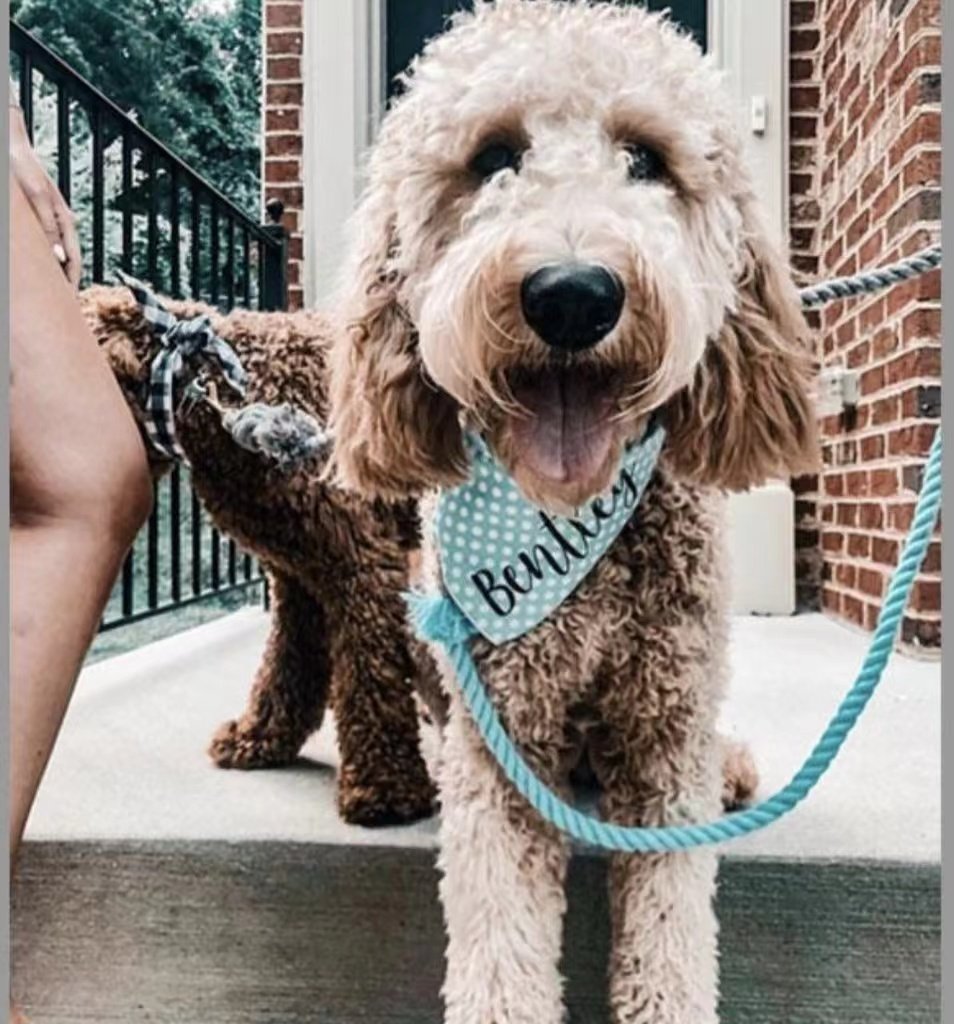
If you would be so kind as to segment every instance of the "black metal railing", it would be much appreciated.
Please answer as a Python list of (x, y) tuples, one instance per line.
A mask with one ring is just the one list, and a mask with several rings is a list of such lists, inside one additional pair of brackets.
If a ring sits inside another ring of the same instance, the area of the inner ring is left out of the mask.
[[(118, 268), (149, 281), (159, 293), (208, 303), (226, 311), (236, 305), (267, 310), (285, 308), (287, 300), (286, 239), (280, 204), (268, 204), (273, 223), (261, 226), (27, 31), (11, 20), (11, 72), (18, 85), (20, 102), (34, 147), (75, 212), (85, 260), (84, 283), (112, 283)], [(260, 566), (231, 540), (220, 535), (202, 511), (185, 467), (177, 466), (157, 485), (153, 513), (127, 558), (100, 627), (105, 631), (222, 594), (258, 587), (264, 582)]]

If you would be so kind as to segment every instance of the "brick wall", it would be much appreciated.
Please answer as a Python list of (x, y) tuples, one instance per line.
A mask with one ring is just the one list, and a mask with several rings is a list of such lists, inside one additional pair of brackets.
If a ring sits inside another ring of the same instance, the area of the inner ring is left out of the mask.
[[(791, 243), (794, 268), (809, 279), (852, 273), (911, 253), (938, 239), (940, 208), (940, 0), (791, 0)], [(855, 416), (831, 416), (823, 422), (823, 467), (818, 476), (796, 481), (798, 570), (801, 602), (868, 629), (873, 626), (884, 588), (911, 519), (925, 458), (940, 416), (940, 284), (938, 272), (871, 298), (832, 305), (819, 315), (818, 358), (824, 365), (840, 362), (859, 371), (862, 397)], [(933, 543), (904, 620), (902, 641), (910, 646), (940, 646), (940, 540)]]
[(302, 276), (303, 243), (302, 238), (303, 184), (304, 180), (302, 155), (303, 105), (302, 55), (303, 47), (303, 0), (263, 0), (264, 19), (265, 75), (264, 120), (265, 140), (262, 175), (264, 200), (280, 199), (285, 207), (283, 222), (290, 233), (289, 252), (289, 306), (294, 309), (301, 308), (303, 301)]

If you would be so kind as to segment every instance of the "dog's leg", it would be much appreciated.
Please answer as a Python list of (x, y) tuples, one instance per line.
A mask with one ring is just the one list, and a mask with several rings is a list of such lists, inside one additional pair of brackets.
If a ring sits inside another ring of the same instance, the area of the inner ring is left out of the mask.
[(610, 971), (610, 998), (613, 1024), (714, 1024), (716, 1020), (717, 984), (716, 923), (712, 905), (717, 857), (710, 851), (695, 851), (686, 853), (658, 855), (615, 855), (610, 865), (610, 895), (613, 918), (613, 950)]
[(739, 741), (720, 736), (719, 740), (722, 756), (723, 789), (722, 794), (723, 808), (728, 811), (739, 810), (751, 804), (759, 786), (759, 775), (754, 758), (748, 745)]
[(435, 791), (420, 750), (418, 717), (411, 687), (415, 668), (409, 654), (404, 608), (399, 581), (386, 581), (383, 570), (365, 585), (356, 584), (335, 616), (336, 627), (332, 639), (334, 669), (332, 703), (337, 726), (341, 762), (338, 781), (338, 802), (340, 815), (349, 823), (372, 826), (406, 823), (428, 816), (434, 812)]
[(210, 742), (209, 755), (221, 767), (252, 769), (288, 764), (295, 759), (308, 736), (320, 726), (325, 707), (330, 673), (325, 616), (322, 607), (298, 582), (285, 574), (272, 573), (272, 614), (271, 631), (245, 713), (239, 720), (224, 723)]
[[(705, 848), (689, 852), (659, 855), (614, 855), (610, 867), (610, 898), (613, 948), (610, 970), (610, 998), (613, 1024), (714, 1024), (717, 1020), (717, 926), (713, 906), (716, 866), (716, 854)], [(618, 749), (625, 753), (601, 779), (604, 785), (603, 814), (616, 823), (660, 826), (714, 819), (721, 807), (722, 778), (720, 748), (711, 725), (702, 721), (687, 701), (650, 724), (651, 738), (644, 730), (621, 740)]]
[[(447, 967), (445, 986), (446, 1024), (557, 1024), (564, 1020), (560, 960), (567, 844), (529, 809), (490, 760), (466, 712), (456, 701), (446, 730), (440, 774), (442, 812), (440, 865), (443, 875), (440, 888), (448, 934)], [(535, 770), (542, 770), (534, 757)]]

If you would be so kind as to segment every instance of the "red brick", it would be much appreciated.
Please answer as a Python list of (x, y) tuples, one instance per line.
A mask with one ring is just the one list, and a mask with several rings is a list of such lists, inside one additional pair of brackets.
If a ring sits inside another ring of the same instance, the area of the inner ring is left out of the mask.
[(300, 108), (284, 108), (266, 110), (265, 123), (266, 132), (296, 131), (300, 129)]
[(904, 166), (902, 174), (903, 184), (906, 190), (919, 185), (940, 186), (941, 170), (941, 154), (939, 149), (924, 149), (915, 153)]
[(836, 591), (826, 587), (823, 593), (823, 606), (825, 610), (837, 614), (841, 609), (842, 595)]
[(839, 497), (845, 494), (845, 478), (840, 474), (831, 474), (825, 476), (823, 483), (824, 493), (831, 496)]
[(916, 425), (906, 426), (890, 432), (888, 439), (888, 452), (892, 455), (927, 456), (937, 428), (934, 423), (922, 423)]
[(875, 469), (870, 472), (870, 493), (875, 496), (884, 497), (895, 495), (898, 491), (898, 475), (896, 469)]
[(890, 396), (874, 402), (871, 407), (871, 421), (873, 425), (880, 425), (897, 421), (900, 414), (900, 399), (896, 396)]
[(871, 556), (873, 561), (889, 566), (894, 566), (898, 559), (900, 549), (899, 544), (896, 540), (892, 540), (882, 537), (872, 537), (872, 543)]
[(266, 27), (271, 28), (285, 28), (300, 27), (302, 23), (302, 4), (298, 2), (277, 3), (272, 0), (266, 0)]
[(941, 355), (940, 348), (936, 346), (912, 348), (886, 364), (886, 378), (888, 385), (923, 377), (928, 378), (939, 378), (941, 371)]
[(864, 625), (865, 618), (864, 613), (864, 605), (860, 600), (852, 595), (844, 595), (842, 603), (842, 611), (845, 617), (860, 626)]
[(870, 554), (871, 540), (869, 535), (861, 533), (850, 533), (847, 538), (847, 552), (849, 556), (857, 558), (868, 558)]
[(888, 220), (886, 226), (888, 239), (893, 239), (904, 230), (921, 221), (933, 222), (940, 220), (941, 208), (941, 194), (939, 189), (933, 189), (926, 188), (920, 190), (906, 199), (898, 209), (894, 210)]
[(869, 486), (868, 473), (865, 471), (848, 472), (845, 476), (845, 489), (847, 494), (853, 496), (861, 496), (869, 494)]
[(870, 504), (866, 503), (859, 506), (859, 526), (864, 529), (882, 529), (884, 522), (884, 514), (882, 506), (875, 504)]
[(862, 373), (860, 377), (860, 381), (861, 391), (863, 395), (870, 395), (882, 389), (884, 385), (885, 375), (883, 366), (877, 366)]
[(265, 178), (268, 183), (296, 182), (301, 180), (301, 161), (296, 159), (270, 159), (265, 161)]
[(857, 569), (852, 563), (843, 562), (837, 564), (834, 569), (836, 582), (846, 587), (853, 589), (855, 588), (857, 579)]
[(879, 360), (890, 354), (898, 349), (900, 345), (900, 340), (896, 330), (890, 327), (884, 327), (876, 332), (872, 339), (872, 357)]
[(281, 157), (300, 156), (302, 152), (302, 137), (300, 133), (292, 134), (274, 134), (266, 136), (266, 156), (271, 157)]
[(266, 88), (266, 102), (268, 106), (287, 107), (301, 106), (303, 101), (303, 88), (302, 84), (282, 83), (269, 83)]
[(869, 631), (874, 630), (878, 620), (879, 610), (879, 606), (869, 604), (865, 604), (865, 628)]
[(811, 80), (815, 74), (815, 63), (813, 59), (804, 57), (793, 57), (789, 65), (791, 82), (797, 82)]
[(844, 548), (844, 535), (838, 532), (830, 531), (825, 531), (822, 537), (822, 547), (824, 551), (831, 553), (836, 553), (841, 552)]
[(790, 137), (794, 140), (807, 140), (815, 138), (817, 125), (817, 116), (814, 114), (807, 114), (800, 113), (793, 114), (790, 120)]
[(873, 232), (863, 243), (859, 252), (860, 262), (865, 267), (878, 265), (881, 261), (880, 256), (884, 247), (884, 234), (881, 227), (877, 227)]
[(856, 526), (858, 517), (858, 505), (849, 503), (839, 503), (836, 512), (836, 523), (840, 526)]
[(899, 504), (888, 506), (887, 510), (888, 516), (888, 524), (891, 529), (904, 532), (908, 531), (913, 520), (914, 508), (914, 504)]
[(859, 568), (857, 584), (859, 590), (868, 595), (880, 599), (883, 594), (884, 577), (881, 572), (866, 568)]
[(911, 39), (915, 34), (923, 29), (934, 29), (939, 31), (941, 26), (940, 0), (917, 0), (904, 20), (904, 39)]
[(941, 546), (940, 542), (933, 542), (928, 548), (921, 566), (922, 572), (927, 572), (938, 573), (942, 571), (942, 567)]
[(915, 585), (912, 595), (910, 606), (915, 610), (921, 612), (941, 610), (941, 585), (939, 581), (929, 580), (919, 580)]
[(815, 84), (794, 85), (790, 91), (790, 110), (794, 113), (809, 111), (816, 112), (819, 106), (820, 98), (820, 87)]
[(883, 458), (885, 453), (885, 438), (881, 435), (875, 435), (862, 438), (860, 442), (860, 448), (863, 461), (874, 461)]
[(873, 301), (869, 301), (858, 314), (859, 330), (862, 335), (869, 334), (878, 328), (885, 321), (885, 298), (878, 298)]
[(815, 50), (818, 46), (820, 39), (820, 31), (816, 28), (794, 29), (790, 32), (789, 41), (790, 52), (800, 54)]
[(815, 20), (817, 11), (816, 10), (815, 0), (792, 0), (790, 7), (790, 24), (793, 26), (799, 26), (809, 24)]
[[(940, 309), (925, 309), (921, 308), (914, 311), (904, 317), (901, 327), (901, 333), (902, 339), (906, 347), (911, 341), (939, 340), (941, 332)], [(934, 375), (940, 375), (940, 365), (938, 360), (937, 368), (927, 371)], [(933, 348), (926, 351), (934, 352)]]
[(299, 31), (283, 31), (279, 32), (269, 32), (266, 37), (266, 51), (268, 55), (280, 56), (287, 55), (296, 55), (300, 56), (303, 52), (303, 33)]
[(271, 81), (301, 80), (302, 76), (301, 61), (300, 57), (294, 56), (285, 56), (281, 57), (269, 57), (267, 64), (267, 77)]

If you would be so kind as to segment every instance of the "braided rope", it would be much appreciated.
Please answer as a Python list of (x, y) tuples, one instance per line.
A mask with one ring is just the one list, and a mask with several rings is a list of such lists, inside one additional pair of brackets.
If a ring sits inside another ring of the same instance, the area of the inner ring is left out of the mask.
[[(607, 823), (578, 811), (541, 782), (530, 768), (507, 733), (481, 681), (470, 650), (470, 641), (478, 631), (448, 596), (407, 595), (411, 614), (420, 637), (442, 643), (458, 678), (463, 696), (481, 737), (511, 783), (544, 819), (578, 841), (610, 850), (631, 853), (666, 853), (732, 840), (761, 829), (781, 818), (804, 800), (831, 765), (881, 680), (910, 592), (934, 530), (941, 503), (942, 477), (942, 444), (940, 429), (936, 430), (912, 524), (898, 565), (892, 576), (866, 657), (856, 678), (813, 750), (789, 783), (772, 796), (754, 806), (707, 823), (654, 827), (628, 827)], [(803, 303), (807, 306), (883, 287), (931, 269), (940, 264), (941, 252), (939, 246), (896, 265), (853, 278), (830, 282), (802, 292)]]
[(839, 299), (878, 291), (925, 273), (941, 265), (942, 259), (942, 247), (938, 245), (926, 249), (897, 263), (849, 277), (836, 278), (801, 290), (800, 295), (803, 308), (812, 308)]

